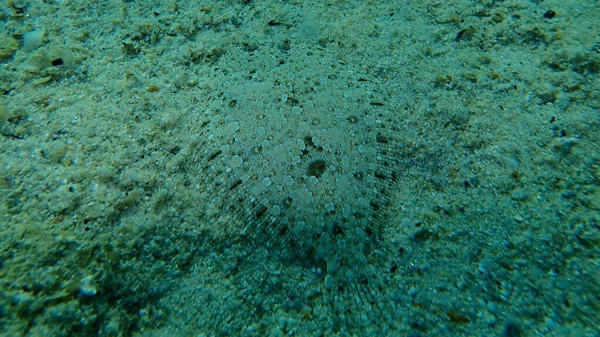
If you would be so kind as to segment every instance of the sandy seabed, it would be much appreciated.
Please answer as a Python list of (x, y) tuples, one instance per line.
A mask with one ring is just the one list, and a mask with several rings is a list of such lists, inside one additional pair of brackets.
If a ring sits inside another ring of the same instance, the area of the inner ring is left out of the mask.
[[(0, 303), (0, 336), (357, 336), (599, 336), (600, 296), (600, 39), (600, 6), (597, 1), (349, 1), (11, 1), (0, 5)], [(383, 203), (353, 201), (370, 209), (379, 226), (376, 236), (366, 224), (350, 235), (351, 223), (341, 229), (289, 228), (310, 233), (301, 237), (268, 230), (271, 223), (321, 223), (317, 220), (298, 221), (299, 214), (324, 214), (328, 216), (354, 212), (351, 202), (325, 202), (364, 182), (367, 195), (384, 195)], [(369, 279), (354, 278), (351, 267), (330, 286), (334, 259), (341, 265), (364, 252)], [(327, 235), (345, 236), (325, 253), (286, 253), (305, 248), (310, 237), (318, 241)], [(305, 192), (315, 201), (308, 213), (264, 197), (290, 192), (289, 206)], [(373, 248), (356, 247), (360, 233), (373, 236)], [(337, 158), (372, 158), (372, 163), (336, 162)], [(320, 191), (301, 187), (327, 185)]]

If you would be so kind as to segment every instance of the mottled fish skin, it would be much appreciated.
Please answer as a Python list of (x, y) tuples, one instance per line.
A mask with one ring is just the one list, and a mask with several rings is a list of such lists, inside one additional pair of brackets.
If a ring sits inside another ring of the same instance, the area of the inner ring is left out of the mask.
[[(398, 164), (393, 149), (394, 112), (379, 82), (367, 74), (341, 71), (334, 66), (337, 61), (330, 55), (324, 54), (319, 57), (320, 65), (311, 64), (312, 69), (319, 68), (310, 73), (280, 70), (283, 84), (246, 80), (231, 80), (222, 96), (222, 110), (211, 112), (210, 121), (202, 128), (200, 137), (205, 140), (194, 149), (197, 160), (208, 179), (216, 207), (233, 212), (243, 231), (258, 244), (278, 250), (278, 258), (324, 271), (325, 288), (332, 303), (338, 301), (337, 307), (353, 306), (376, 301), (377, 294), (384, 289), (372, 251), (384, 247), (381, 241), (388, 202), (387, 190), (397, 182)], [(286, 62), (285, 67), (299, 69), (302, 65)], [(298, 62), (309, 62), (306, 58), (299, 57)], [(343, 88), (334, 86), (344, 82)]]
[[(244, 94), (232, 98), (235, 102), (226, 108), (221, 119), (203, 133), (209, 139), (203, 154), (207, 174), (213, 178), (225, 207), (239, 208), (235, 211), (246, 223), (249, 232), (261, 233), (275, 243), (282, 238), (296, 246), (293, 254), (311, 258), (314, 263), (326, 263), (329, 271), (333, 271), (341, 264), (366, 264), (366, 256), (381, 230), (378, 212), (384, 205), (384, 187), (391, 174), (382, 164), (383, 158), (378, 148), (387, 145), (387, 137), (382, 134), (378, 125), (382, 107), (369, 104), (373, 100), (382, 101), (365, 92), (364, 97), (344, 97), (342, 88), (325, 92), (303, 93), (289, 97), (285, 101), (274, 95), (263, 96), (264, 92), (271, 93), (273, 88), (263, 88), (260, 92), (251, 87), (237, 89)], [(280, 109), (270, 110), (262, 107), (264, 100), (279, 100)], [(349, 252), (346, 257), (331, 253), (339, 250)]]

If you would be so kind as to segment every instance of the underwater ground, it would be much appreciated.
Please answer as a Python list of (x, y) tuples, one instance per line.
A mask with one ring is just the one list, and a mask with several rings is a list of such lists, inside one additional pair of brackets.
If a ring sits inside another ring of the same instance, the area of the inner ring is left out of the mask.
[(596, 1), (553, 0), (457, 1), (161, 1), (11, 0), (0, 7), (0, 336), (507, 336), (599, 336), (600, 296), (600, 4)]

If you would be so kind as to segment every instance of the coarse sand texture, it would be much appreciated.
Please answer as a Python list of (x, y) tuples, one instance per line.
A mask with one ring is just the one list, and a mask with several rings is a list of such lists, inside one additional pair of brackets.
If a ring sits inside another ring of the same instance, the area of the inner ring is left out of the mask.
[(67, 1), (11, 0), (0, 4), (0, 337), (48, 336), (165, 337), (536, 337), (598, 337), (600, 310), (600, 39), (600, 2), (573, 0), (428, 0), (410, 1), (374, 0), (71, 0)]

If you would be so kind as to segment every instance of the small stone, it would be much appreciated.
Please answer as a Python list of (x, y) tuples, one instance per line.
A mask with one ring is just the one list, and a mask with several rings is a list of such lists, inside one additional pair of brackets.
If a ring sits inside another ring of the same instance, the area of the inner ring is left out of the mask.
[(414, 287), (411, 287), (408, 292), (409, 296), (413, 297), (417, 295), (418, 293), (418, 289)]
[(551, 19), (555, 17), (556, 16), (556, 12), (552, 10), (549, 10), (545, 12), (543, 16), (546, 19)]
[(86, 296), (92, 296), (96, 295), (97, 291), (96, 287), (92, 284), (93, 279), (93, 275), (88, 275), (82, 279), (79, 288), (80, 293)]
[(556, 323), (553, 319), (549, 318), (546, 318), (545, 323), (546, 323), (546, 327), (550, 330), (554, 329), (556, 327)]
[(520, 201), (525, 201), (528, 197), (526, 192), (522, 189), (516, 189), (511, 193), (511, 197), (513, 200)]
[(484, 316), (483, 318), (486, 324), (487, 324), (490, 326), (494, 326), (497, 322), (498, 321), (497, 317), (488, 311), (486, 311), (483, 316)]
[(559, 153), (563, 156), (565, 156), (571, 153), (572, 149), (576, 144), (577, 146), (580, 142), (581, 141), (577, 138), (571, 137), (563, 137), (565, 138), (560, 138), (556, 140), (553, 146), (554, 150)]
[(505, 327), (503, 332), (503, 336), (506, 337), (521, 337), (522, 333), (520, 328), (516, 323), (512, 322), (508, 322)]

